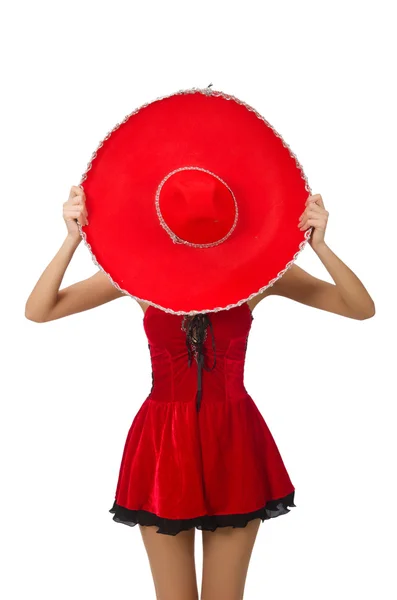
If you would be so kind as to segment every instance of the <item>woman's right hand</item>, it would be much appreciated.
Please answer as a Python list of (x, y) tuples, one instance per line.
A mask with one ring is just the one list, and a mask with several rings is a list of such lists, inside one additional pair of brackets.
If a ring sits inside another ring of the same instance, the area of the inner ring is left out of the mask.
[(88, 224), (85, 193), (84, 193), (83, 189), (78, 186), (72, 186), (70, 192), (68, 200), (63, 205), (63, 217), (68, 231), (68, 235), (74, 238), (80, 237), (80, 234), (77, 221), (83, 226)]

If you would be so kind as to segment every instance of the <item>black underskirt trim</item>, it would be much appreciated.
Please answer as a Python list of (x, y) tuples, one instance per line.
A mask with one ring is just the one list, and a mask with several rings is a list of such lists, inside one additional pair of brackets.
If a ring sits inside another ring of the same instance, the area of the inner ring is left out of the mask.
[(230, 526), (234, 528), (241, 528), (246, 526), (248, 522), (259, 517), (263, 523), (263, 521), (291, 512), (288, 507), (297, 507), (294, 503), (294, 498), (295, 490), (288, 495), (279, 499), (268, 501), (265, 506), (257, 510), (248, 513), (221, 515), (203, 515), (198, 517), (187, 519), (173, 519), (163, 518), (151, 512), (144, 510), (132, 510), (119, 505), (115, 501), (109, 512), (114, 514), (113, 521), (124, 524), (132, 527), (138, 524), (146, 526), (158, 526), (156, 533), (171, 535), (175, 535), (182, 531), (190, 529), (194, 527), (200, 530), (214, 531), (219, 527), (225, 527)]

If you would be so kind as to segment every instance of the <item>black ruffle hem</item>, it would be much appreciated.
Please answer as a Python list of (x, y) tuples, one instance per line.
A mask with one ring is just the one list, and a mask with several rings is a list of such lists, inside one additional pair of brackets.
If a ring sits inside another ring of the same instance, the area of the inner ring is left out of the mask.
[(173, 519), (163, 518), (151, 512), (144, 510), (132, 510), (119, 505), (115, 501), (109, 512), (114, 514), (113, 519), (115, 521), (132, 527), (138, 524), (158, 527), (157, 533), (171, 535), (175, 535), (182, 531), (190, 529), (194, 527), (200, 530), (214, 531), (219, 527), (225, 527), (230, 526), (234, 528), (241, 528), (246, 526), (248, 522), (259, 517), (262, 522), (271, 518), (286, 514), (290, 512), (289, 507), (296, 507), (294, 500), (295, 491), (282, 498), (268, 501), (265, 506), (255, 511), (248, 513), (221, 515), (203, 515), (198, 517), (187, 519)]

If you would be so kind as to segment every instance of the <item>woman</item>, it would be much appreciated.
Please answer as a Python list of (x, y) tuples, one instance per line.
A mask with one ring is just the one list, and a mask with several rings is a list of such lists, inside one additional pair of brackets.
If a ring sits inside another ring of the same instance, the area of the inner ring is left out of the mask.
[[(309, 243), (326, 268), (335, 283), (332, 284), (312, 276), (294, 264), (270, 287), (247, 302), (251, 312), (263, 298), (271, 295), (283, 296), (310, 306), (362, 321), (375, 315), (374, 302), (359, 279), (332, 251), (327, 245), (324, 239), (329, 212), (325, 209), (321, 196), (317, 194), (308, 197), (305, 209), (296, 225), (302, 231), (313, 228)], [(82, 225), (89, 224), (84, 192), (79, 186), (72, 186), (68, 200), (63, 204), (63, 216), (67, 229), (67, 236), (58, 252), (42, 274), (27, 301), (25, 315), (30, 320), (43, 323), (96, 307), (124, 295), (110, 281), (104, 272), (100, 271), (91, 277), (60, 290), (60, 285), (67, 267), (81, 239), (77, 221)], [(220, 527), (213, 531), (203, 530), (203, 570), (201, 596), (204, 600), (242, 600), (249, 562), (261, 519), (253, 518), (243, 527)], [(194, 557), (194, 526), (173, 536), (167, 535), (156, 535), (156, 526), (140, 525), (142, 537), (149, 559), (158, 600), (196, 600), (198, 596)], [(138, 302), (145, 313), (149, 304)]]

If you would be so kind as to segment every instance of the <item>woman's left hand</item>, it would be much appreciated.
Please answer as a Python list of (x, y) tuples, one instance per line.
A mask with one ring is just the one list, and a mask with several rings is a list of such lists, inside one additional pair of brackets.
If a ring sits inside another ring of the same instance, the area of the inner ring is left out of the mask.
[(322, 198), (320, 194), (315, 194), (308, 197), (306, 201), (306, 207), (299, 220), (298, 226), (301, 231), (306, 231), (309, 227), (313, 227), (313, 230), (309, 239), (309, 242), (313, 249), (314, 249), (320, 244), (324, 243), (324, 238), (329, 214), (324, 205)]

